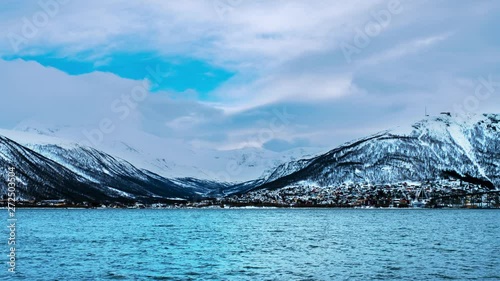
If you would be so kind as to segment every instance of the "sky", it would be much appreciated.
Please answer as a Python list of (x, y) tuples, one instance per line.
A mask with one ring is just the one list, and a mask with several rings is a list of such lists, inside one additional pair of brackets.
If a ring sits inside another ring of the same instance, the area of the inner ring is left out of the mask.
[(465, 113), (500, 112), (500, 1), (427, 0), (409, 1), (348, 0), (344, 1), (250, 0), (163, 1), (157, 0), (126, 1), (122, 0), (96, 1), (47, 0), (33, 1), (3, 0), (0, 12), (0, 74), (1, 95), (0, 128), (11, 129), (30, 122), (47, 126), (81, 127), (110, 133), (121, 128), (132, 128), (164, 138), (180, 141), (198, 148), (225, 150), (254, 147), (275, 151), (304, 147), (332, 148), (344, 142), (397, 126), (409, 124), (424, 118), (426, 111), (433, 116), (442, 112)]

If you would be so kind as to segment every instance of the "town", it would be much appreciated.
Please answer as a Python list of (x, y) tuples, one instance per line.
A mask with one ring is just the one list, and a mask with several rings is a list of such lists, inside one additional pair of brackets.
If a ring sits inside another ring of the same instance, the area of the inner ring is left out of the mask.
[(492, 191), (479, 185), (462, 182), (458, 180), (443, 180), (424, 183), (410, 183), (404, 182), (396, 184), (386, 185), (356, 184), (343, 184), (339, 186), (325, 187), (320, 187), (313, 185), (295, 185), (275, 190), (259, 190), (238, 196), (231, 196), (222, 200), (222, 204), (232, 206), (246, 206), (250, 205), (259, 206), (294, 207), (328, 207), (351, 208), (406, 208), (410, 207), (417, 208), (500, 208), (500, 191)]
[[(468, 183), (458, 180), (441, 180), (425, 182), (403, 182), (395, 184), (378, 185), (366, 184), (349, 184), (345, 183), (338, 186), (319, 187), (313, 184), (298, 184), (274, 190), (262, 189), (242, 194), (216, 198), (206, 198), (195, 201), (191, 201), (181, 198), (157, 200), (153, 202), (140, 200), (127, 202), (84, 202), (76, 203), (65, 199), (17, 201), (17, 208), (85, 208), (94, 209), (98, 208), (145, 209), (200, 208), (238, 208), (261, 207), (298, 208), (308, 207), (327, 208), (500, 208), (500, 190), (492, 190), (477, 184)], [(8, 201), (0, 199), (0, 207), (5, 207)]]

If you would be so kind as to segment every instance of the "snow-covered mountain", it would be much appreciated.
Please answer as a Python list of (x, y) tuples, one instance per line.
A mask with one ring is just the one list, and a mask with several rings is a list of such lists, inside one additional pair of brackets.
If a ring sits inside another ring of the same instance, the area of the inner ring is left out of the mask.
[[(50, 131), (24, 132), (0, 129), (0, 168), (5, 171), (11, 166), (16, 167), (19, 178), (18, 196), (25, 199), (69, 199), (75, 201), (149, 201), (156, 199), (179, 198), (192, 199), (228, 195), (261, 188), (277, 188), (297, 184), (307, 184), (326, 186), (347, 183), (366, 183), (377, 184), (407, 181), (425, 181), (451, 177), (482, 184), (491, 188), (498, 188), (500, 184), (500, 114), (490, 114), (461, 117), (453, 117), (449, 114), (443, 114), (438, 117), (423, 120), (410, 127), (383, 132), (345, 144), (320, 156), (302, 159), (296, 155), (307, 154), (306, 150), (293, 152), (286, 157), (268, 158), (272, 160), (264, 166), (261, 162), (266, 152), (250, 149), (217, 154), (207, 153), (209, 161), (199, 166), (213, 164), (212, 169), (222, 171), (222, 179), (215, 173), (205, 173), (207, 177), (201, 179), (193, 177), (169, 176), (165, 169), (169, 167), (174, 173), (176, 168), (166, 163), (164, 168), (159, 164), (155, 167), (154, 162), (166, 156), (159, 152), (157, 157), (151, 157), (156, 146), (148, 144), (142, 147), (132, 141), (128, 143), (123, 142), (121, 153), (126, 157), (49, 135), (57, 130)], [(251, 180), (230, 183), (232, 174), (226, 179), (223, 172), (236, 170), (244, 174), (253, 174), (250, 168), (260, 171)], [(202, 161), (203, 157), (195, 153), (184, 157), (195, 157), (196, 161)], [(1, 192), (5, 193), (5, 185), (0, 185)], [(300, 159), (285, 163), (284, 159)], [(274, 169), (268, 170), (273, 164), (277, 164)]]
[[(0, 135), (0, 169), (6, 171), (10, 167), (15, 167), (19, 182), (17, 190), (17, 196), (24, 200), (34, 199), (38, 200), (47, 199), (67, 199), (77, 202), (92, 201), (149, 201), (157, 199), (194, 199), (225, 194), (225, 189), (229, 188), (228, 184), (211, 181), (187, 178), (169, 179), (144, 169), (137, 168), (125, 160), (110, 155), (96, 149), (44, 136), (29, 136), (32, 142), (36, 140), (39, 144), (22, 145), (11, 139), (1, 135), (6, 134), (24, 138), (29, 137), (23, 133), (1, 131)], [(0, 185), (0, 192), (6, 195), (6, 185)]]
[[(146, 145), (139, 145), (132, 140), (127, 143), (113, 139), (110, 146), (106, 142), (100, 147), (106, 147), (106, 151), (74, 142), (75, 141), (53, 136), (65, 129), (46, 129), (42, 126), (36, 129), (30, 127), (23, 131), (13, 130), (0, 130), (1, 141), (0, 146), (1, 167), (5, 170), (11, 166), (19, 168), (21, 181), (25, 183), (24, 188), (19, 189), (21, 198), (34, 198), (38, 199), (61, 198), (77, 201), (103, 201), (144, 200), (152, 198), (187, 198), (192, 199), (227, 195), (246, 190), (255, 186), (254, 182), (238, 183), (234, 179), (241, 179), (241, 175), (254, 179), (282, 163), (308, 153), (304, 150), (296, 150), (285, 157), (281, 155), (271, 155), (262, 150), (250, 148), (241, 150), (221, 152), (219, 156), (212, 151), (200, 155), (192, 151), (184, 151), (177, 149), (166, 149), (161, 145), (165, 140), (144, 134), (141, 139)], [(169, 160), (165, 159), (171, 150), (175, 154), (184, 153), (183, 157), (176, 156)], [(177, 164), (175, 159), (189, 159), (183, 163)], [(203, 164), (187, 168), (188, 163), (197, 163)], [(206, 170), (200, 168), (211, 166)], [(65, 189), (68, 193), (60, 193)], [(203, 175), (198, 178), (192, 177)]]
[[(317, 148), (298, 148), (282, 152), (276, 152), (254, 147), (231, 150), (221, 150), (197, 148), (189, 143), (160, 137), (130, 128), (125, 131), (118, 131), (105, 135), (99, 142), (86, 145), (120, 158), (125, 159), (136, 167), (147, 170), (168, 178), (182, 178), (187, 177), (225, 182), (239, 183), (254, 180), (272, 172), (275, 168), (281, 164), (303, 158), (315, 156), (325, 151)], [(70, 141), (62, 141), (79, 143), (83, 141), (88, 142), (81, 132), (92, 131), (88, 128), (64, 127), (55, 127), (31, 121), (19, 124), (14, 130), (0, 131), (23, 145), (36, 149), (41, 143), (48, 144), (55, 142), (61, 143), (61, 139)], [(23, 136), (23, 132), (29, 134)]]
[(460, 117), (443, 112), (440, 116), (423, 120), (410, 127), (387, 131), (348, 143), (317, 157), (290, 162), (281, 165), (265, 179), (263, 184), (259, 188), (277, 188), (300, 183), (322, 186), (335, 185), (345, 183), (369, 183), (373, 184), (392, 183), (404, 181), (419, 181), (434, 180), (449, 177), (482, 184), (491, 188), (500, 188), (500, 114), (473, 115)]

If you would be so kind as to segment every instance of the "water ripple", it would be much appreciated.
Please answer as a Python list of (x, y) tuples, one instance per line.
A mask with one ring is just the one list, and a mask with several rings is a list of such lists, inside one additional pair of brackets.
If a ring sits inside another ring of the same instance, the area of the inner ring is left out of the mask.
[(269, 209), (265, 210), (110, 210), (101, 211), (81, 210), (20, 210), (18, 214), (20, 225), (18, 232), (18, 272), (14, 279), (2, 272), (0, 276), (1, 280), (245, 280), (468, 280), (499, 280), (500, 220), (498, 211), (484, 210), (305, 210), (293, 210)]

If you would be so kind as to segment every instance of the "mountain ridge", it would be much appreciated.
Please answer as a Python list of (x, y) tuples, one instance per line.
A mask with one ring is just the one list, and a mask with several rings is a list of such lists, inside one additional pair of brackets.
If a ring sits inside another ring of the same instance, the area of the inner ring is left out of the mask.
[[(25, 199), (54, 199), (61, 198), (78, 201), (144, 201), (173, 199), (192, 200), (227, 196), (260, 189), (272, 189), (305, 183), (320, 186), (328, 186), (352, 183), (380, 184), (407, 181), (429, 181), (444, 178), (452, 178), (482, 185), (496, 190), (500, 185), (500, 114), (488, 114), (460, 117), (446, 113), (439, 116), (425, 119), (405, 128), (384, 131), (346, 143), (323, 154), (308, 158), (285, 162), (259, 178), (237, 183), (222, 182), (215, 179), (200, 179), (192, 177), (168, 178), (147, 169), (137, 167), (126, 159), (114, 156), (97, 149), (44, 136), (21, 144), (0, 134), (0, 167), (5, 170), (12, 166), (17, 168), (20, 183), (19, 196)], [(5, 187), (2, 183), (1, 190), (5, 194)]]
[[(38, 152), (24, 146), (4, 136), (0, 136), (0, 167), (6, 171), (10, 166), (16, 168), (19, 184), (16, 195), (21, 199), (26, 200), (66, 199), (79, 202), (86, 201), (117, 201), (121, 202), (130, 201), (145, 201), (171, 199), (195, 200), (213, 195), (219, 195), (228, 185), (212, 181), (194, 180), (186, 178), (168, 179), (147, 170), (137, 168), (125, 160), (117, 158), (93, 148), (75, 145), (73, 147), (53, 145), (41, 145)], [(0, 187), (2, 193), (6, 194), (6, 187), (2, 183)]]
[(400, 181), (420, 181), (453, 176), (460, 179), (479, 182), (492, 188), (500, 187), (500, 153), (500, 114), (493, 114), (473, 115), (466, 117), (453, 117), (448, 113), (444, 113), (437, 117), (425, 119), (412, 125), (411, 130), (404, 133), (393, 130), (384, 131), (355, 141), (349, 142), (322, 155), (312, 158), (282, 164), (268, 177), (262, 185), (256, 188), (276, 188), (300, 182), (309, 182), (320, 186), (333, 185), (352, 182), (375, 183), (392, 183)]

